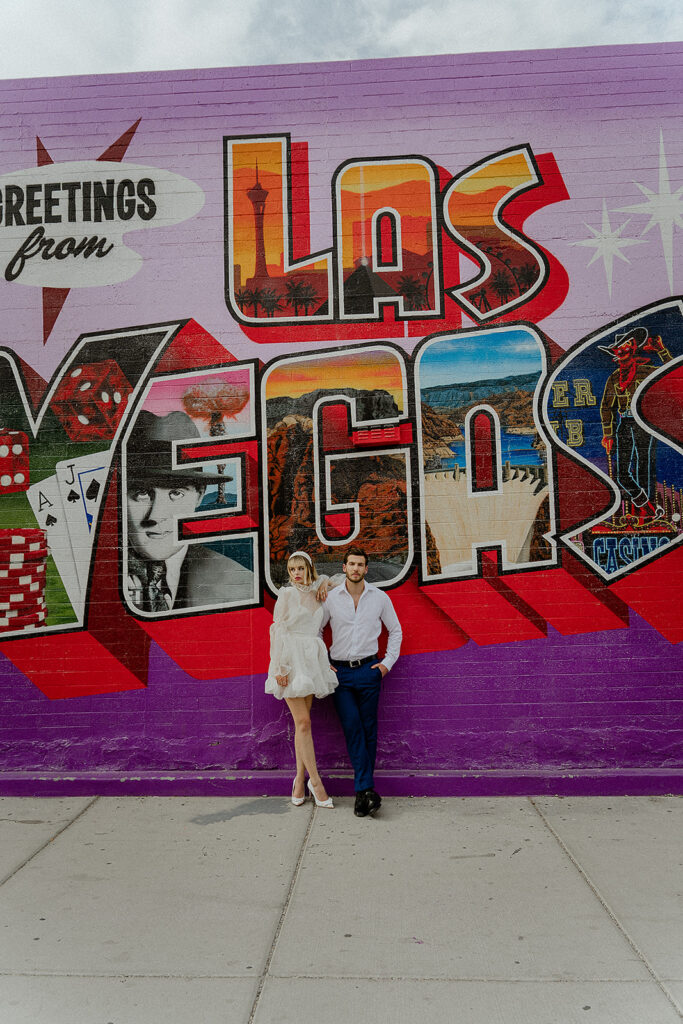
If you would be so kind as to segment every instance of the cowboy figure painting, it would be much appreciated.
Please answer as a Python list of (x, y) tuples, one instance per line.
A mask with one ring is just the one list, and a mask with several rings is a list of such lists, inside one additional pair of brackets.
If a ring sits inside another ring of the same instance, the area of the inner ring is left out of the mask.
[(600, 406), (603, 438), (601, 442), (610, 460), (614, 450), (616, 461), (616, 481), (624, 499), (633, 505), (633, 514), (642, 520), (654, 518), (662, 514), (663, 510), (658, 504), (656, 485), (656, 438), (642, 428), (635, 418), (632, 403), (635, 394), (641, 383), (658, 368), (645, 353), (657, 355), (661, 364), (669, 362), (672, 357), (659, 335), (651, 337), (645, 327), (637, 327), (616, 337), (610, 346), (598, 346), (617, 363), (617, 369), (607, 378)]

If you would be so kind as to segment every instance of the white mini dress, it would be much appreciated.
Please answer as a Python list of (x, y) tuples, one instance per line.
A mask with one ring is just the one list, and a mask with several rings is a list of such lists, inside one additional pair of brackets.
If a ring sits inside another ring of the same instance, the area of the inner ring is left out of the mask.
[[(323, 604), (316, 599), (317, 586), (328, 577), (321, 577), (309, 586), (294, 585), (286, 586), (280, 590), (274, 609), (273, 623), (270, 629), (270, 662), (264, 690), (279, 699), (306, 696), (312, 694), (319, 698), (326, 697), (334, 691), (338, 682), (336, 674), (330, 667), (327, 649), (319, 635), (323, 614)], [(285, 688), (278, 685), (276, 675), (288, 675), (288, 684)]]

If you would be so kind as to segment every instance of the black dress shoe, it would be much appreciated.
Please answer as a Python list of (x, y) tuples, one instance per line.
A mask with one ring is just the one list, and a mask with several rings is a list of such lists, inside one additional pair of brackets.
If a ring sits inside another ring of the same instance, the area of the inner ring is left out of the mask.
[(370, 812), (367, 796), (367, 791), (356, 792), (354, 808), (354, 815), (361, 817), (367, 816)]
[(380, 795), (372, 788), (365, 791), (365, 795), (368, 807), (368, 813), (371, 814), (378, 810), (382, 803)]

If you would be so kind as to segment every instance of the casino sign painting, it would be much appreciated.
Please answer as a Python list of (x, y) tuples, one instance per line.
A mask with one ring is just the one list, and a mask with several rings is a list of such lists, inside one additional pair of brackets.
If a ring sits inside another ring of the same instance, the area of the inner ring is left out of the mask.
[[(12, 772), (114, 778), (157, 773), (230, 772), (246, 780), (288, 764), (288, 723), (262, 692), (272, 609), (291, 549), (307, 549), (324, 572), (339, 572), (348, 545), (361, 544), (370, 554), (369, 579), (390, 592), (404, 627), (403, 655), (385, 686), (379, 765), (396, 787), (431, 772), (431, 792), (463, 792), (484, 771), (554, 780), (571, 771), (674, 786), (680, 684), (676, 646), (683, 638), (679, 589), (683, 554), (683, 124), (675, 107), (679, 46), (661, 45), (610, 48), (50, 80), (5, 83), (0, 131), (0, 292), (3, 313), (0, 363), (0, 681), (3, 703), (0, 779), (10, 792)], [(345, 768), (343, 743), (328, 707), (320, 715), (320, 758), (327, 770)]]

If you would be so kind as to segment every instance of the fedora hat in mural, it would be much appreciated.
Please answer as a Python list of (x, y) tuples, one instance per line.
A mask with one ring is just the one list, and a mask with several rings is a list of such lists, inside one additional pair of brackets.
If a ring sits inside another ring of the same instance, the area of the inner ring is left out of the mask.
[(186, 481), (198, 487), (233, 480), (231, 476), (208, 471), (196, 466), (178, 468), (173, 461), (175, 442), (184, 442), (190, 444), (201, 437), (196, 425), (187, 412), (175, 411), (161, 417), (143, 409), (139, 414), (127, 442), (126, 457), (128, 484), (135, 482)]

